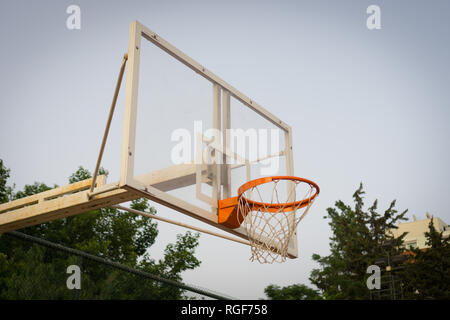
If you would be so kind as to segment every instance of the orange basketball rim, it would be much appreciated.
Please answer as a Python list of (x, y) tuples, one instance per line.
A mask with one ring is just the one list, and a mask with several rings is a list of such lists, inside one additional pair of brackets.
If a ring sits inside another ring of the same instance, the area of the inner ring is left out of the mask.
[[(244, 220), (249, 210), (264, 212), (269, 212), (275, 214), (283, 212), (290, 212), (304, 207), (310, 205), (320, 192), (319, 186), (313, 181), (303, 178), (292, 176), (270, 176), (252, 180), (242, 185), (238, 190), (238, 196), (225, 199), (219, 201), (218, 220), (219, 224), (223, 225), (232, 229), (238, 228)], [(297, 201), (282, 203), (268, 203), (255, 201), (247, 198), (244, 195), (246, 191), (253, 189), (260, 185), (268, 183), (281, 181), (282, 180), (290, 180), (296, 184), (305, 183), (314, 189), (314, 193), (308, 197)], [(246, 209), (242, 210), (238, 204), (244, 199), (249, 205)]]

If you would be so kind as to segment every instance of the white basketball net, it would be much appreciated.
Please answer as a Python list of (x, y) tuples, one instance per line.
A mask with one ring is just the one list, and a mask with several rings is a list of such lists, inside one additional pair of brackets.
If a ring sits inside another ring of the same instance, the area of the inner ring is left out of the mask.
[[(286, 204), (309, 198), (314, 194), (315, 188), (311, 185), (301, 181), (275, 180), (269, 183), (259, 185), (251, 188), (243, 193), (239, 198), (238, 204), (240, 212), (248, 212), (241, 224), (248, 236), (251, 248), (251, 261), (257, 260), (261, 263), (285, 262), (288, 254), (289, 243), (291, 239), (295, 234), (298, 223), (304, 218), (313, 202), (313, 199), (302, 206), (300, 203), (294, 206), (287, 207)], [(287, 192), (281, 190), (280, 185), (286, 185)], [(262, 203), (263, 206), (254, 204), (254, 202)], [(283, 194), (288, 196), (284, 198), (279, 197)]]

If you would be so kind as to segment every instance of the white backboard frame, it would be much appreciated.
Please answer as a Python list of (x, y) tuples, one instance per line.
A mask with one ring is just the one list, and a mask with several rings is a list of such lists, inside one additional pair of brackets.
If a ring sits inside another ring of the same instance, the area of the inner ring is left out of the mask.
[[(126, 78), (125, 105), (123, 129), (120, 178), (119, 187), (137, 192), (144, 197), (235, 235), (248, 240), (247, 236), (240, 227), (234, 230), (218, 224), (217, 205), (211, 207), (211, 211), (206, 210), (171, 195), (154, 186), (165, 181), (160, 178), (157, 182), (154, 174), (150, 173), (138, 179), (134, 175), (136, 130), (141, 42), (143, 38), (155, 45), (212, 83), (213, 95), (213, 100), (211, 104), (213, 109), (213, 128), (230, 128), (230, 96), (234, 98), (282, 130), (285, 135), (285, 145), (283, 154), (286, 160), (286, 175), (294, 176), (292, 148), (292, 131), (290, 126), (197, 62), (179, 50), (152, 31), (137, 21), (133, 21), (130, 26), (130, 31), (128, 53), (128, 64)], [(237, 190), (230, 190), (229, 179), (229, 171), (221, 174), (219, 165), (214, 173), (218, 179), (212, 179), (213, 194), (211, 198), (215, 201), (231, 196)], [(187, 177), (194, 178), (199, 175), (194, 166), (185, 165), (171, 170), (170, 168), (165, 171), (169, 175), (177, 170), (185, 172)], [(298, 256), (297, 237), (296, 233), (290, 242), (288, 254), (292, 259)], [(195, 180), (185, 179), (184, 183), (196, 184)], [(223, 185), (223, 194), (219, 193)], [(226, 139), (224, 135), (224, 142), (226, 145)]]

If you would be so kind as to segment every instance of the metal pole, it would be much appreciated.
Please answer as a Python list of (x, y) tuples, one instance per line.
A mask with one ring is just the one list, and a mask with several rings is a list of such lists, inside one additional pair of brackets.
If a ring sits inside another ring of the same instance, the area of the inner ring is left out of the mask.
[(98, 173), (103, 154), (111, 123), (114, 112), (115, 107), (121, 84), (126, 64), (128, 57), (128, 53), (124, 54), (124, 55), (118, 79), (116, 85), (112, 103), (110, 109), (108, 118), (101, 145), (100, 150), (97, 161), (93, 176), (93, 178), (89, 193), (92, 193), (95, 187), (96, 180)]
[(121, 210), (128, 211), (128, 212), (137, 214), (164, 222), (183, 227), (187, 228), (204, 233), (229, 240), (239, 243), (247, 245), (251, 244), (247, 241), (232, 237), (224, 235), (211, 231), (205, 229), (190, 225), (179, 222), (165, 218), (154, 215), (141, 211), (125, 207), (118, 205), (114, 205), (110, 208), (115, 208)]

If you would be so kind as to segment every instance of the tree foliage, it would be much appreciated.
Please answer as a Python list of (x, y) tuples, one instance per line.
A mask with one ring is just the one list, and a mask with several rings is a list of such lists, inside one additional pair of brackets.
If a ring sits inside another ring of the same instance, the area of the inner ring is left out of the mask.
[(284, 287), (282, 287), (275, 285), (270, 285), (265, 288), (264, 291), (267, 297), (272, 300), (318, 300), (322, 299), (318, 291), (311, 288), (303, 284), (295, 284)]
[[(183, 297), (183, 293), (180, 289), (120, 271), (108, 266), (75, 257), (5, 235), (0, 238), (0, 299), (71, 299), (75, 298), (88, 299), (178, 299)], [(111, 208), (104, 208), (56, 220), (20, 230), (21, 232), (93, 254), (117, 262), (174, 280), (180, 281), (182, 272), (199, 266), (200, 262), (195, 256), (195, 250), (198, 245), (199, 234), (188, 233), (178, 235), (175, 243), (167, 245), (163, 258), (157, 261), (148, 254), (148, 248), (155, 243), (158, 233), (157, 223), (149, 218)], [(0, 161), (0, 200), (4, 202), (34, 194), (51, 189), (47, 184), (37, 182), (25, 186), (23, 190), (14, 193), (11, 188), (5, 185), (10, 172)], [(82, 290), (68, 290), (66, 286), (67, 267), (73, 264), (80, 265), (82, 272)], [(156, 213), (145, 198), (131, 201), (131, 207), (152, 214)], [(81, 166), (68, 178), (71, 183), (91, 178), (90, 172)], [(107, 175), (107, 171), (102, 169), (100, 173)]]
[(12, 187), (8, 186), (7, 185), (7, 181), (10, 176), (10, 171), (4, 164), (2, 159), (0, 159), (0, 203), (4, 203), (9, 201), (12, 197)]
[(425, 233), (427, 248), (422, 250), (411, 248), (410, 260), (404, 265), (400, 277), (404, 286), (405, 298), (412, 299), (450, 299), (450, 238), (443, 238), (443, 232), (439, 232), (435, 229), (433, 219), (431, 219), (429, 225), (429, 231)]
[[(313, 270), (310, 277), (311, 282), (319, 288), (325, 298), (330, 299), (369, 299), (369, 293), (366, 284), (368, 266), (374, 264), (375, 259), (386, 256), (381, 244), (392, 238), (388, 231), (394, 228), (399, 221), (403, 220), (407, 210), (400, 213), (395, 209), (395, 200), (391, 202), (389, 207), (382, 213), (377, 213), (378, 203), (377, 199), (368, 209), (364, 209), (364, 193), (362, 183), (353, 195), (354, 207), (347, 205), (342, 201), (337, 201), (334, 207), (328, 207), (326, 219), (330, 219), (329, 223), (332, 233), (330, 240), (330, 249), (331, 253), (327, 256), (313, 255), (313, 259), (319, 263), (320, 268)], [(398, 239), (401, 244), (404, 235)]]

